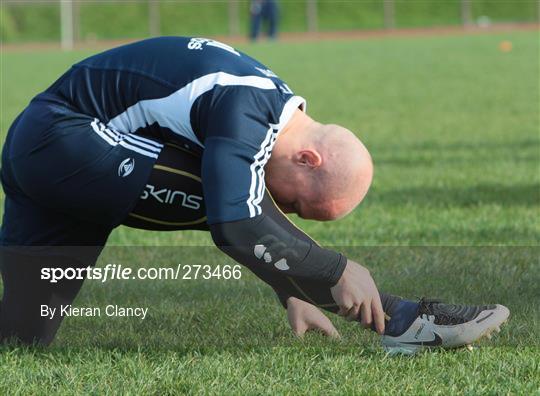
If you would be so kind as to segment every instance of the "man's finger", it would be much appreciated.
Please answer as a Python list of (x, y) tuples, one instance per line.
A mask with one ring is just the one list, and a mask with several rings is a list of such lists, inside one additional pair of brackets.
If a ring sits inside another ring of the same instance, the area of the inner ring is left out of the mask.
[(305, 333), (308, 329), (308, 327), (304, 322), (296, 324), (292, 327), (294, 334), (298, 337), (303, 337)]
[(364, 328), (367, 328), (371, 326), (372, 320), (372, 306), (369, 302), (367, 303), (362, 304), (361, 309), (361, 323)]
[(353, 306), (349, 311), (346, 316), (346, 319), (349, 321), (353, 321), (357, 320), (360, 313), (360, 306), (358, 305), (353, 305)]
[(312, 323), (309, 327), (307, 331), (312, 331), (312, 330), (321, 332), (326, 336), (333, 338), (340, 338), (340, 334), (334, 326), (332, 322), (325, 316), (324, 318), (320, 318)]
[(375, 324), (375, 327), (378, 334), (382, 335), (384, 334), (385, 326), (385, 316), (380, 299), (378, 296), (372, 300), (372, 313)]
[(319, 329), (327, 336), (331, 338), (340, 338), (340, 334), (330, 321), (327, 321), (329, 322), (321, 326), (319, 326)]
[(340, 316), (346, 317), (351, 309), (353, 308), (352, 304), (350, 305), (342, 305), (340, 306), (338, 312), (336, 313)]

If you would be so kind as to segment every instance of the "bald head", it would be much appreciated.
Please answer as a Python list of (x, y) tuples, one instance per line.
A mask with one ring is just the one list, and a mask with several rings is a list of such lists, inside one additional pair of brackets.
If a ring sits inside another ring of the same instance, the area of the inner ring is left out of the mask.
[(277, 203), (287, 212), (297, 212), (301, 217), (322, 220), (333, 220), (344, 216), (350, 212), (363, 200), (370, 186), (373, 174), (373, 166), (368, 150), (352, 132), (338, 125), (325, 125), (316, 122), (299, 110), (284, 129), (277, 142), (266, 170), (266, 178), (267, 184)]
[(325, 125), (319, 124), (319, 127), (312, 132), (313, 146), (322, 157), (322, 163), (308, 173), (312, 179), (314, 197), (313, 202), (323, 211), (326, 207), (328, 219), (333, 219), (342, 217), (352, 211), (363, 199), (367, 193), (372, 180), (373, 170), (371, 158), (367, 149), (357, 137), (350, 131), (338, 125)]

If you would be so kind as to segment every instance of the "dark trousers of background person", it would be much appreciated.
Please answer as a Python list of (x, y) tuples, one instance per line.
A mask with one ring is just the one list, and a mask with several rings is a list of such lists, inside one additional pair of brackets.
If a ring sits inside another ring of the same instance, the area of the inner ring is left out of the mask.
[(277, 35), (277, 31), (279, 20), (279, 12), (277, 2), (274, 0), (252, 0), (250, 10), (251, 16), (250, 39), (254, 41), (258, 38), (263, 23), (267, 21), (268, 27), (268, 35), (270, 39), (275, 39)]

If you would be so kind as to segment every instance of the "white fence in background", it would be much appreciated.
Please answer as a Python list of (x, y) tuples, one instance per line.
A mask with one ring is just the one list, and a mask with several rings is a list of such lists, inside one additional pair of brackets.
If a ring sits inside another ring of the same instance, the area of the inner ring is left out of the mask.
[[(80, 10), (79, 3), (86, 0), (0, 0), (2, 5), (17, 6), (30, 6), (34, 4), (41, 4), (58, 5), (60, 9), (61, 41), (62, 48), (68, 50), (73, 48), (75, 43), (78, 41), (79, 29)], [(228, 33), (231, 35), (237, 35), (241, 32), (240, 25), (240, 20), (241, 4), (246, 4), (246, 0), (220, 0), (228, 3)], [(138, 0), (138, 2), (146, 2), (148, 9), (147, 13), (148, 17), (148, 30), (151, 36), (156, 36), (160, 34), (160, 1), (169, 1), (167, 0)], [(308, 32), (317, 32), (319, 17), (317, 0), (305, 0), (305, 19)], [(396, 25), (396, 9), (395, 4), (397, 0), (382, 0), (383, 5), (382, 9), (384, 25), (385, 29), (393, 29)], [(466, 26), (473, 24), (472, 11), (472, 4), (474, 0), (460, 0), (460, 12), (462, 24)], [(538, 0), (538, 21), (540, 21), (540, 0)], [(119, 0), (118, 3), (129, 0)]]

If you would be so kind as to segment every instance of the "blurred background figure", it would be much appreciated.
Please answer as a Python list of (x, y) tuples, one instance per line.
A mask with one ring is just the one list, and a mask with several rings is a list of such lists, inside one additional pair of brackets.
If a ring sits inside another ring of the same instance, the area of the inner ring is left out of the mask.
[(268, 37), (271, 39), (275, 39), (277, 35), (277, 31), (279, 20), (279, 12), (277, 2), (276, 0), (252, 0), (250, 8), (251, 19), (250, 38), (253, 41), (257, 40), (263, 23), (266, 23), (268, 28)]

